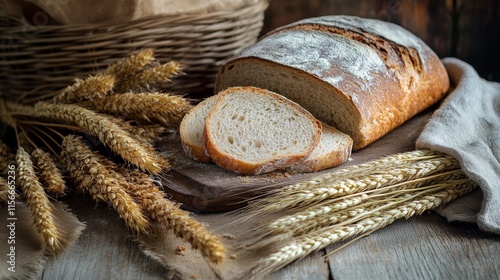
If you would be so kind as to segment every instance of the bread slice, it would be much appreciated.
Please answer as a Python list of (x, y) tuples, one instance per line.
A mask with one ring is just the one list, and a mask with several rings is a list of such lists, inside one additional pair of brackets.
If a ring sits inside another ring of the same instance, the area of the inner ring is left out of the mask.
[(321, 124), (307, 111), (295, 103), (277, 94), (264, 89), (253, 87), (231, 87), (219, 93), (219, 97), (205, 120), (204, 139), (205, 149), (215, 163), (229, 170), (248, 175), (265, 173), (274, 170), (284, 168), (308, 156), (319, 142), (321, 134)]
[(210, 110), (214, 105), (219, 95), (214, 95), (202, 101), (193, 108), (186, 114), (181, 122), (179, 131), (183, 150), (188, 157), (194, 160), (202, 162), (212, 162), (212, 158), (205, 153), (203, 136), (203, 132), (205, 124), (205, 120)]
[(353, 140), (348, 135), (343, 133), (329, 125), (322, 123), (322, 134), (319, 143), (307, 157), (287, 167), (286, 170), (292, 173), (314, 172), (334, 167), (339, 165), (347, 161), (351, 154), (353, 144)]

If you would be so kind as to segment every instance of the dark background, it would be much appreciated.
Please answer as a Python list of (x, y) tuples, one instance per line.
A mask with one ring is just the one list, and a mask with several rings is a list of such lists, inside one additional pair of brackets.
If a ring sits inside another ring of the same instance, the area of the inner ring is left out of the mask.
[(378, 19), (395, 23), (401, 25), (421, 38), (441, 57), (457, 57), (473, 65), (482, 77), (488, 80), (500, 81), (500, 0), (359, 0), (270, 0), (270, 4), (266, 14), (263, 33), (283, 25), (305, 18), (327, 15), (343, 14)]

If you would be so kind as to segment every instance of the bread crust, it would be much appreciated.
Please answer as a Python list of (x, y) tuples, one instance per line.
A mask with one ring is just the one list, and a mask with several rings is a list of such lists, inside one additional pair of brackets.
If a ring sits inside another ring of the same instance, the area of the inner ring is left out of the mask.
[[(263, 67), (273, 67), (274, 71), (292, 73), (327, 91), (326, 98), (335, 98), (349, 109), (349, 115), (345, 117), (352, 122), (356, 119), (358, 123), (346, 125), (324, 113), (318, 112), (323, 110), (321, 102), (314, 104), (304, 104), (298, 98), (279, 91), (280, 84), (276, 82), (276, 87), (270, 89), (295, 101), (311, 112), (315, 117), (333, 126), (352, 137), (354, 141), (354, 150), (358, 150), (373, 142), (444, 97), (449, 87), (449, 81), (447, 73), (439, 58), (425, 43), (405, 29), (390, 23), (347, 16), (328, 16), (303, 20), (275, 30), (265, 35), (255, 44), (248, 48), (221, 67), (216, 80), (215, 90), (219, 91), (229, 86), (238, 86), (240, 82), (234, 83), (224, 78), (233, 67), (247, 63), (257, 64)], [(252, 84), (246, 84), (263, 88), (264, 84)]]
[[(245, 87), (235, 87), (229, 88), (224, 91), (219, 93), (219, 97), (206, 119), (204, 132), (204, 143), (205, 149), (215, 163), (226, 169), (242, 174), (249, 175), (253, 175), (260, 174), (283, 168), (302, 159), (311, 153), (314, 148), (319, 142), (321, 134), (321, 123), (316, 119), (306, 110), (296, 103), (264, 89), (247, 86)], [(313, 135), (313, 140), (310, 146), (298, 153), (282, 157), (275, 157), (267, 161), (254, 163), (241, 160), (231, 155), (219, 150), (212, 137), (211, 130), (211, 120), (213, 116), (217, 112), (218, 108), (225, 100), (225, 96), (241, 90), (243, 90), (257, 94), (264, 94), (278, 100), (278, 102), (291, 106), (305, 115), (318, 127)]]

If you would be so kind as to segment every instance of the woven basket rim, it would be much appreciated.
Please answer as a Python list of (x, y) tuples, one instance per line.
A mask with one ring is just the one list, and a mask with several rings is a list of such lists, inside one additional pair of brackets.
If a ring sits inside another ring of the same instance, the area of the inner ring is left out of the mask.
[(4, 32), (7, 31), (13, 32), (21, 30), (24, 32), (28, 29), (32, 31), (45, 31), (52, 32), (60, 30), (76, 32), (77, 30), (114, 29), (135, 27), (135, 26), (152, 22), (157, 21), (158, 25), (171, 24), (179, 25), (192, 22), (211, 21), (209, 22), (217, 21), (221, 19), (230, 19), (239, 17), (241, 15), (250, 13), (255, 10), (265, 10), (269, 4), (269, 0), (258, 0), (254, 4), (248, 5), (231, 10), (215, 11), (204, 13), (188, 13), (176, 15), (161, 15), (146, 17), (129, 21), (113, 23), (101, 23), (79, 24), (47, 25), (43, 25), (35, 26), (27, 23), (25, 20), (9, 16), (0, 11), (0, 21), (8, 21), (12, 23), (17, 23), (17, 25), (12, 26), (2, 26), (0, 23), (0, 31)]

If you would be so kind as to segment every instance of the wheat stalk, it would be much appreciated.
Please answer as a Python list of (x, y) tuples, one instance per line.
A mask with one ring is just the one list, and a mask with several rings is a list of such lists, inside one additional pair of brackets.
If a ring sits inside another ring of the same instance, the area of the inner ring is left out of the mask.
[(75, 83), (65, 88), (62, 92), (57, 95), (53, 97), (52, 101), (56, 103), (73, 103), (80, 102), (86, 100), (92, 100), (97, 98), (101, 98), (109, 94), (112, 90), (115, 83), (115, 77), (108, 75), (98, 75), (94, 76), (90, 76), (85, 79), (76, 79)]
[(142, 145), (125, 131), (105, 116), (94, 112), (85, 108), (69, 104), (53, 104), (45, 102), (40, 102), (31, 108), (22, 107), (19, 105), (9, 103), (14, 114), (22, 115), (32, 117), (37, 117), (49, 119), (56, 122), (76, 126), (80, 128), (86, 133), (93, 136), (97, 136), (101, 142), (110, 148), (124, 159), (142, 169), (154, 173), (158, 173), (163, 170), (170, 168), (170, 164), (157, 153)]
[(281, 268), (286, 265), (311, 253), (334, 243), (360, 234), (373, 232), (390, 224), (396, 220), (402, 218), (409, 218), (415, 214), (419, 214), (445, 204), (477, 188), (477, 184), (469, 179), (446, 181), (438, 185), (430, 186), (426, 189), (411, 195), (403, 196), (402, 200), (394, 202), (391, 204), (384, 204), (377, 209), (373, 210), (360, 219), (350, 222), (345, 221), (341, 224), (323, 228), (319, 230), (299, 237), (262, 260), (251, 270), (250, 274), (252, 277), (261, 276)]
[(139, 50), (139, 51), (110, 65), (105, 69), (98, 74), (104, 75), (108, 75), (116, 77), (120, 80), (127, 78), (131, 75), (142, 70), (155, 59), (154, 56), (154, 51), (150, 48)]
[(62, 161), (73, 179), (80, 189), (89, 193), (96, 202), (100, 200), (109, 204), (117, 211), (128, 227), (137, 233), (143, 233), (147, 234), (149, 231), (149, 224), (140, 207), (126, 191), (123, 186), (128, 182), (117, 180), (110, 172), (110, 167), (103, 164), (100, 160), (100, 156), (92, 151), (83, 141), (81, 137), (69, 135), (64, 138), (62, 145), (63, 147), (61, 153)]
[(161, 93), (124, 93), (110, 96), (89, 102), (83, 103), (82, 106), (99, 112), (121, 116), (125, 118), (134, 120), (160, 124), (167, 127), (178, 127), (183, 117), (192, 107), (189, 100), (180, 96)]
[(170, 61), (170, 62), (151, 67), (146, 69), (131, 76), (127, 79), (118, 84), (116, 88), (116, 92), (134, 92), (151, 91), (160, 85), (170, 82), (173, 77), (179, 74), (181, 70), (181, 66), (179, 62), (175, 61)]
[(211, 261), (215, 263), (219, 263), (225, 258), (226, 252), (225, 246), (218, 237), (208, 232), (206, 226), (189, 216), (189, 213), (179, 208), (179, 205), (165, 198), (165, 194), (155, 185), (154, 181), (145, 174), (136, 170), (132, 171), (122, 168), (121, 172), (130, 183), (127, 190), (131, 193), (133, 197), (140, 201), (144, 208), (151, 217), (169, 230), (172, 230), (176, 235), (192, 245), (193, 248), (199, 249), (201, 253)]
[[(458, 161), (451, 157), (442, 154), (438, 155), (409, 160), (403, 160), (406, 164), (383, 168), (374, 161), (363, 165), (372, 169), (371, 172), (359, 174), (355, 172), (351, 174), (347, 170), (340, 173), (340, 176), (336, 177), (336, 173), (321, 175), (311, 180), (300, 183), (276, 190), (269, 197), (250, 203), (247, 208), (254, 209), (258, 212), (274, 212), (286, 209), (304, 207), (324, 201), (332, 198), (339, 197), (371, 189), (375, 189), (394, 184), (406, 181), (412, 178), (417, 178), (439, 173), (454, 169), (459, 168)], [(351, 168), (355, 170), (360, 167), (355, 166)]]
[(60, 169), (56, 165), (54, 160), (50, 154), (38, 148), (31, 151), (31, 156), (33, 160), (34, 164), (38, 169), (37, 173), (41, 181), (45, 187), (48, 192), (57, 196), (64, 195), (66, 188), (66, 184), (64, 180)]
[(456, 170), (450, 171), (430, 176), (413, 179), (372, 191), (366, 191), (350, 195), (328, 200), (323, 203), (313, 205), (302, 211), (278, 219), (269, 224), (263, 234), (270, 233), (276, 234), (285, 233), (290, 233), (293, 235), (297, 235), (337, 223), (344, 220), (348, 217), (353, 215), (370, 207), (374, 204), (379, 204), (381, 200), (389, 200), (396, 196), (406, 193), (418, 192), (418, 188), (429, 186), (442, 181), (463, 179), (467, 178), (460, 168)]
[(44, 246), (48, 251), (54, 254), (58, 253), (62, 249), (61, 238), (60, 234), (57, 229), (53, 214), (53, 208), (38, 179), (34, 170), (33, 164), (28, 153), (27, 154), (21, 146), (17, 151), (16, 157), (17, 175), (22, 192), (32, 216), (36, 228)]

